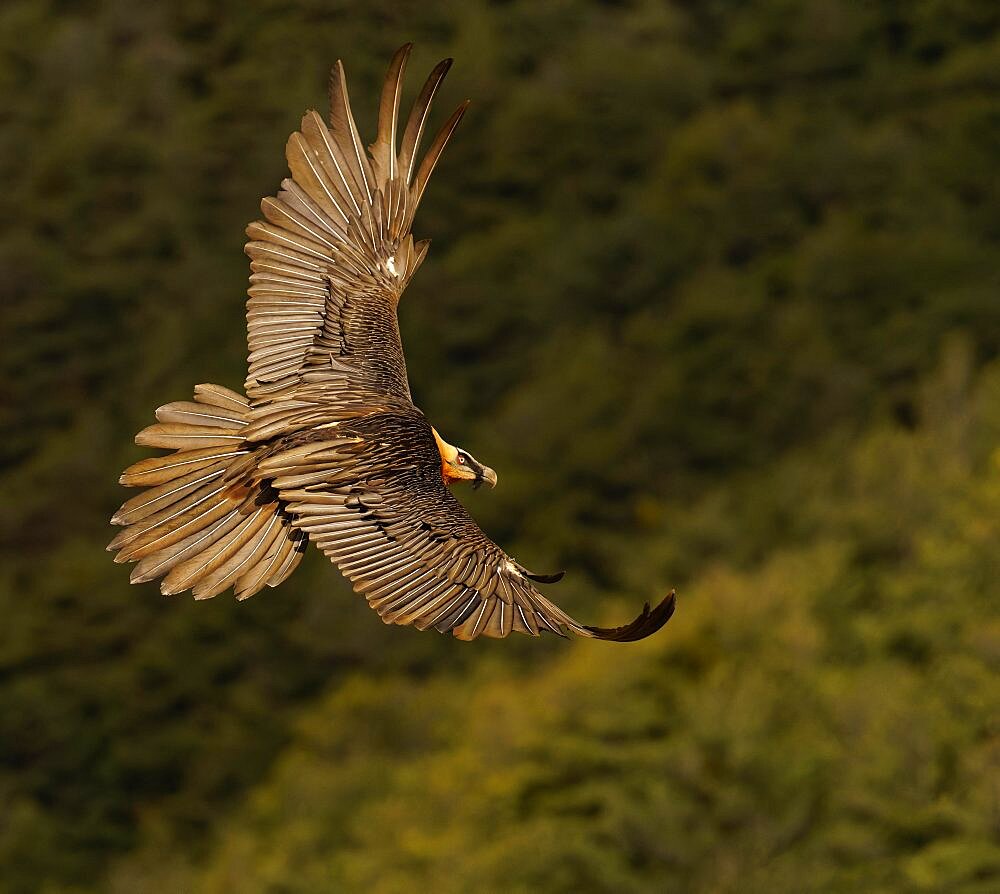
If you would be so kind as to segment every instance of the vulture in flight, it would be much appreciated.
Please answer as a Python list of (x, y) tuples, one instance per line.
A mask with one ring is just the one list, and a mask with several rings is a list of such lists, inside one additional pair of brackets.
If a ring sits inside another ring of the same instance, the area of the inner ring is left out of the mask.
[(248, 372), (243, 395), (216, 384), (197, 385), (192, 400), (169, 403), (156, 410), (157, 422), (138, 433), (135, 443), (174, 451), (130, 466), (120, 483), (145, 489), (123, 505), (111, 520), (124, 528), (109, 545), (116, 562), (136, 562), (131, 582), (160, 579), (164, 595), (191, 590), (196, 599), (210, 598), (231, 587), (239, 600), (284, 580), (294, 571), (310, 541), (324, 552), (385, 622), (447, 632), (462, 640), (542, 632), (630, 642), (657, 632), (674, 612), (674, 593), (621, 628), (581, 625), (539, 592), (536, 584), (555, 583), (562, 575), (533, 575), (486, 536), (448, 487), (459, 481), (496, 486), (497, 473), (442, 437), (411, 400), (397, 319), (399, 299), (425, 257), (428, 241), (414, 241), (410, 227), (433, 169), (467, 107), (465, 102), (445, 122), (422, 157), (418, 153), (432, 101), (452, 61), (438, 63), (421, 90), (400, 134), (397, 121), (403, 74), (411, 46), (406, 44), (393, 57), (381, 92), (376, 139), (365, 151), (351, 112), (343, 66), (338, 61), (331, 74), (329, 123), (310, 110), (285, 146), (290, 173), (275, 196), (262, 199), (263, 219), (249, 224)]

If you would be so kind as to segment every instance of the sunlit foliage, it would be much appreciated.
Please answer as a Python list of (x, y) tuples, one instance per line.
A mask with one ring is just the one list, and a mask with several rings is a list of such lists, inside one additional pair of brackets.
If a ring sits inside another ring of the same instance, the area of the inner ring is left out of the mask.
[[(0, 239), (2, 562), (0, 566), (0, 889), (16, 892), (309, 891), (995, 891), (1000, 883), (997, 582), (1000, 570), (1000, 296), (1000, 12), (994, 2), (708, 2), (374, 2), (136, 3), (9, 0), (0, 7), (0, 167), (8, 211)], [(371, 133), (376, 88), (389, 55), (404, 40), (416, 41), (413, 70), (456, 56), (441, 104), (474, 101), (432, 184), (415, 230), (435, 242), (400, 311), (415, 398), (443, 432), (500, 471), (499, 489), (467, 498), (486, 528), (533, 569), (570, 569), (558, 597), (575, 614), (609, 621), (676, 584), (679, 613), (658, 638), (635, 648), (522, 640), (465, 647), (441, 637), (384, 627), (324, 561), (308, 560), (287, 584), (245, 603), (164, 601), (151, 586), (133, 589), (103, 551), (121, 468), (141, 454), (129, 441), (155, 408), (207, 380), (238, 387), (243, 378), (243, 228), (283, 175), (282, 145), (306, 107), (322, 107), (326, 68), (343, 56), (361, 129)]]

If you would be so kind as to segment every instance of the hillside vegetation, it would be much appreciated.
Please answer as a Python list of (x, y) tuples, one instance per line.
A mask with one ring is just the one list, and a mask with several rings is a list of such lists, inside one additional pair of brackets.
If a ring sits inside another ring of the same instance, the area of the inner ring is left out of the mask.
[[(11, 211), (0, 234), (2, 355), (0, 635), (0, 891), (23, 892), (607, 891), (996, 891), (1000, 882), (1000, 625), (996, 613), (1000, 559), (1000, 14), (993, 2), (526, 2), (300, 2), (136, 4), (10, 0), (0, 10), (0, 172)], [(571, 572), (547, 593), (580, 618), (613, 624), (676, 585), (679, 611), (662, 633), (638, 647), (523, 639), (475, 644), (384, 626), (322, 557), (311, 556), (285, 585), (237, 606), (227, 595), (202, 605), (133, 586), (105, 552), (120, 469), (144, 453), (130, 442), (157, 406), (208, 380), (238, 388), (245, 371), (243, 228), (285, 174), (282, 146), (305, 108), (322, 106), (327, 66), (343, 57), (361, 132), (371, 135), (379, 81), (393, 49), (415, 40), (407, 97), (438, 58), (456, 57), (435, 121), (468, 95), (474, 103), (434, 177), (415, 229), (435, 244), (399, 309), (415, 399), (442, 432), (499, 471), (496, 491), (459, 494), (490, 533), (530, 568)]]

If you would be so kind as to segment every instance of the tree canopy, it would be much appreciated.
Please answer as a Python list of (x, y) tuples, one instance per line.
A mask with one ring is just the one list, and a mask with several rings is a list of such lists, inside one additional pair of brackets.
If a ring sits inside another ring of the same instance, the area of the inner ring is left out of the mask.
[[(0, 234), (2, 353), (0, 567), (0, 888), (8, 892), (437, 891), (995, 891), (1000, 881), (997, 582), (1000, 572), (1000, 9), (985, 0), (854, 3), (839, 0), (466, 2), (131, 3), (9, 0), (0, 10), (0, 167), (9, 211)], [(408, 102), (425, 67), (454, 55), (438, 114), (470, 96), (474, 102), (433, 178), (414, 230), (434, 243), (399, 310), (414, 397), (441, 432), (499, 471), (497, 491), (460, 495), (490, 534), (530, 568), (570, 570), (557, 598), (575, 616), (606, 622), (677, 586), (678, 614), (655, 639), (635, 647), (528, 639), (466, 645), (383, 625), (321, 556), (310, 556), (287, 583), (241, 604), (162, 599), (153, 586), (133, 587), (104, 552), (120, 469), (143, 454), (130, 440), (160, 403), (185, 398), (199, 381), (238, 387), (245, 371), (243, 228), (284, 175), (283, 144), (306, 108), (323, 108), (327, 68), (343, 57), (362, 134), (373, 135), (378, 86), (392, 51), (414, 40)]]

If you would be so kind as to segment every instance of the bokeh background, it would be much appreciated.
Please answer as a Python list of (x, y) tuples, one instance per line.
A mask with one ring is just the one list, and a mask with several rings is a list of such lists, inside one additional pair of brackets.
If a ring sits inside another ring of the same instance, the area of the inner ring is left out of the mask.
[[(998, 892), (1000, 883), (1000, 7), (990, 0), (497, 2), (267, 0), (251, 3), (5, 0), (0, 10), (0, 172), (5, 210), (0, 241), (3, 556), (0, 581), (0, 890), (13, 893), (294, 892)], [(434, 121), (468, 96), (474, 102), (434, 178), (415, 230), (435, 244), (400, 308), (414, 396), (442, 432), (500, 471), (497, 491), (461, 495), (489, 532), (531, 568), (571, 572), (550, 594), (579, 618), (617, 624), (676, 585), (680, 608), (664, 632), (637, 646), (523, 639), (468, 644), (382, 624), (321, 556), (311, 554), (288, 583), (237, 606), (228, 594), (203, 604), (133, 586), (105, 552), (120, 469), (144, 454), (130, 442), (158, 406), (209, 380), (239, 388), (245, 372), (243, 228), (284, 175), (283, 144), (307, 107), (324, 108), (327, 68), (342, 56), (362, 133), (372, 135), (379, 82), (392, 51), (415, 40), (405, 103), (438, 58), (456, 57)]]

